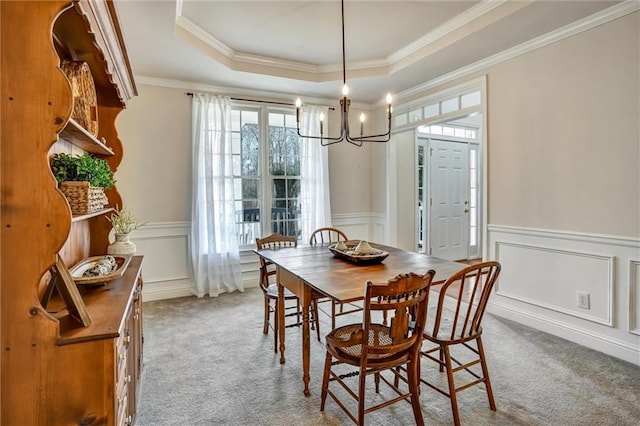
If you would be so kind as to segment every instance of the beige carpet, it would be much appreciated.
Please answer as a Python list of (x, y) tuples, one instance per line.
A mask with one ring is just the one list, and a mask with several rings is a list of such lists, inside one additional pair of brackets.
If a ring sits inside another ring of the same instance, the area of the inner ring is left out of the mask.
[[(226, 294), (214, 299), (185, 298), (144, 303), (144, 363), (136, 426), (190, 425), (332, 425), (353, 424), (330, 398), (324, 413), (319, 412), (321, 379), (325, 347), (311, 335), (311, 396), (304, 398), (301, 375), (300, 328), (287, 329), (287, 363), (281, 366), (273, 349), (273, 336), (262, 334), (263, 300), (259, 289), (251, 289), (243, 293)], [(489, 409), (484, 390), (477, 385), (458, 394), (462, 425), (640, 425), (640, 368), (628, 363), (501, 318), (487, 315), (484, 324), (484, 340), (497, 407), (496, 413)], [(432, 425), (452, 424), (451, 409), (447, 398), (423, 385), (421, 398), (425, 423)], [(409, 403), (399, 403), (367, 416), (367, 425), (409, 425), (414, 423)], [(325, 334), (330, 328), (329, 318), (321, 315), (321, 329)], [(340, 318), (340, 324), (361, 320), (361, 314), (352, 314), (350, 319)], [(429, 364), (423, 363), (424, 374), (440, 374)], [(384, 391), (381, 396), (369, 391), (369, 400), (374, 402), (388, 394)]]

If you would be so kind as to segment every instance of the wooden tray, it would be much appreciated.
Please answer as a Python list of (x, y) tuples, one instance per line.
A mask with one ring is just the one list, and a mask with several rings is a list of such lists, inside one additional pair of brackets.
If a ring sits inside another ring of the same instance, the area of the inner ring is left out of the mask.
[(336, 244), (329, 245), (329, 250), (331, 250), (335, 257), (349, 261), (355, 264), (364, 265), (377, 263), (381, 262), (389, 256), (388, 252), (374, 248), (374, 252), (370, 254), (362, 254), (353, 251), (358, 244), (360, 242), (358, 241), (351, 240), (346, 242), (347, 250), (341, 251), (335, 248)]
[(131, 256), (113, 255), (117, 265), (117, 269), (109, 274), (98, 276), (85, 277), (83, 274), (86, 270), (94, 266), (102, 259), (107, 256), (99, 256), (89, 257), (81, 261), (72, 267), (69, 271), (75, 283), (79, 285), (100, 285), (119, 277), (124, 273), (131, 259)]

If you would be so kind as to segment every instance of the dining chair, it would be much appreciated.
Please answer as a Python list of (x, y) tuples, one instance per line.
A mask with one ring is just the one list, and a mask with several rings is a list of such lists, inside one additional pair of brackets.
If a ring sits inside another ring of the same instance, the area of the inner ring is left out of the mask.
[[(278, 327), (279, 323), (278, 312), (278, 284), (270, 280), (271, 277), (276, 275), (276, 269), (272, 262), (259, 255), (260, 268), (259, 271), (259, 284), (264, 296), (264, 312), (263, 333), (267, 335), (269, 327), (274, 330), (274, 352), (277, 352), (278, 340)], [(263, 238), (255, 238), (256, 246), (258, 250), (267, 249), (274, 249), (286, 247), (297, 247), (297, 238), (282, 235), (277, 233), (273, 233)], [(291, 317), (296, 317), (296, 322), (288, 324), (284, 327), (300, 326), (301, 322), (300, 318), (301, 314), (300, 304), (298, 298), (286, 288), (284, 290), (285, 312), (285, 319)], [(319, 330), (317, 303), (312, 303), (312, 311), (311, 326)], [(273, 324), (270, 320), (273, 313)], [(295, 305), (288, 302), (295, 301)]]
[[(438, 364), (440, 373), (446, 371), (448, 387), (444, 389), (437, 384), (442, 382), (438, 379), (425, 379), (424, 363), (420, 381), (442, 394), (450, 398), (455, 426), (460, 424), (458, 409), (457, 393), (475, 385), (484, 383), (491, 411), (495, 411), (496, 407), (493, 394), (482, 341), (482, 329), (481, 324), (490, 294), (501, 269), (501, 265), (495, 261), (487, 261), (464, 268), (447, 279), (445, 283), (438, 289), (439, 293), (436, 309), (433, 316), (429, 313), (423, 337), (426, 348), (421, 351), (422, 356)], [(458, 386), (454, 377), (464, 372), (469, 373), (463, 383)], [(480, 372), (476, 366), (475, 371), (471, 367), (480, 363)], [(458, 358), (453, 356), (451, 351), (455, 348)]]
[[(423, 275), (412, 273), (398, 275), (384, 284), (377, 284), (367, 281), (362, 322), (337, 328), (326, 336), (326, 355), (322, 385), (320, 410), (324, 412), (327, 395), (331, 397), (346, 414), (358, 425), (364, 425), (364, 415), (405, 399), (411, 403), (416, 424), (424, 425), (419, 399), (419, 371), (420, 351), (431, 284), (435, 272), (431, 269)], [(365, 406), (366, 377), (374, 374), (375, 391), (379, 394), (381, 381), (390, 387), (397, 395), (374, 405)], [(342, 402), (337, 393), (328, 387), (331, 382), (338, 382), (343, 389), (339, 394), (353, 397), (357, 403), (357, 415)], [(392, 316), (389, 327), (373, 320), (380, 320), (380, 312), (386, 312)], [(344, 367), (356, 367), (356, 371), (346, 372)], [(357, 385), (350, 379), (354, 376), (358, 376)], [(405, 370), (398, 370), (401, 365)], [(404, 384), (399, 387), (399, 380)], [(401, 371), (407, 373), (401, 376)]]
[[(349, 240), (346, 234), (340, 229), (332, 227), (322, 227), (313, 231), (310, 236), (309, 244), (313, 246), (320, 245), (330, 245), (342, 241), (347, 241)], [(329, 314), (321, 309), (323, 313), (327, 314), (331, 319), (332, 329), (336, 329), (336, 317), (362, 311), (363, 307), (353, 303), (349, 303), (349, 309), (344, 310), (344, 303), (338, 302), (328, 298), (318, 298), (316, 303), (331, 302), (331, 313)], [(339, 312), (337, 312), (337, 305), (339, 308)], [(320, 340), (319, 334), (317, 339)]]

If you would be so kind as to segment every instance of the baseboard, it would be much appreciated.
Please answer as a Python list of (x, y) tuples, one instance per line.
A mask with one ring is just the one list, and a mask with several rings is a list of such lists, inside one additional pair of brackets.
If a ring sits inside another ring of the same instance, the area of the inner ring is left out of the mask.
[(490, 302), (487, 306), (487, 312), (499, 317), (505, 318), (550, 334), (560, 337), (578, 344), (604, 353), (631, 363), (640, 366), (640, 348), (632, 345), (601, 334), (595, 333), (591, 330), (581, 328), (574, 325), (555, 320), (545, 317), (538, 316), (530, 312), (522, 311), (506, 305)]

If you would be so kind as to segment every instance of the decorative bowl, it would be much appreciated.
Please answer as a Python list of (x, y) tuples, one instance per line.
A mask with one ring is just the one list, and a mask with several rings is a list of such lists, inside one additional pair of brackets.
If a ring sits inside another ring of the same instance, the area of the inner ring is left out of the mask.
[[(352, 240), (344, 243), (346, 249), (340, 249), (339, 243), (330, 245), (328, 248), (333, 253), (335, 257), (349, 261), (355, 264), (363, 265), (376, 263), (380, 263), (389, 256), (388, 252), (371, 247), (369, 243), (365, 241)], [(358, 251), (363, 248), (369, 253)], [(361, 247), (361, 243), (366, 243)]]
[[(124, 273), (131, 259), (131, 256), (109, 255), (99, 256), (89, 257), (84, 259), (72, 267), (69, 271), (76, 284), (93, 285), (102, 284), (106, 284), (107, 282), (119, 277)], [(85, 273), (95, 268), (99, 270), (99, 265), (105, 262), (109, 258), (113, 258), (115, 265), (111, 271), (90, 276), (86, 276)]]

